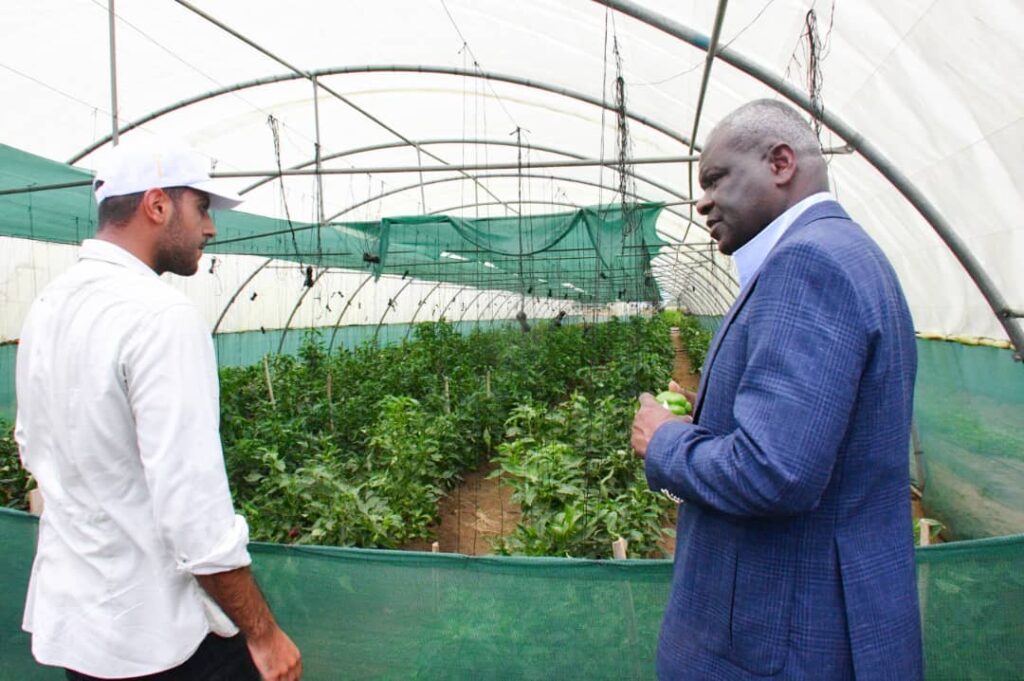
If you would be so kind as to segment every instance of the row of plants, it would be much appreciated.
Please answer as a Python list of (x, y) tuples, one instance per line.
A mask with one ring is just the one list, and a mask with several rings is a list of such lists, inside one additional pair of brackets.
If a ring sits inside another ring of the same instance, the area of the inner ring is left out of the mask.
[[(626, 537), (634, 554), (654, 552), (668, 504), (646, 489), (641, 462), (629, 449), (629, 428), (637, 393), (666, 385), (673, 357), (666, 319), (657, 317), (562, 327), (540, 324), (527, 334), (515, 329), (461, 335), (445, 322), (418, 324), (411, 341), (381, 348), (368, 345), (327, 355), (317, 334), (308, 335), (297, 357), (280, 356), (250, 367), (222, 369), (222, 430), (227, 468), (237, 504), (248, 519), (254, 540), (395, 548), (412, 540), (428, 538), (437, 518), (438, 501), (466, 472), (494, 456), (502, 467), (497, 471), (524, 508), (522, 524), (495, 548), (502, 552), (536, 555), (608, 556), (612, 539)], [(535, 479), (545, 491), (536, 493)]]
[[(629, 539), (631, 555), (655, 555), (670, 503), (647, 490), (642, 465), (629, 448), (629, 431), (638, 393), (662, 388), (669, 379), (672, 355), (668, 329), (679, 322), (664, 315), (569, 326), (538, 324), (528, 334), (516, 329), (461, 334), (445, 322), (418, 324), (411, 340), (387, 347), (365, 345), (328, 354), (318, 333), (308, 334), (297, 356), (277, 356), (248, 367), (221, 369), (221, 429), (226, 465), (236, 504), (249, 521), (253, 540), (392, 548), (431, 536), (441, 497), (459, 482), (463, 473), (492, 458), (500, 465), (494, 474), (510, 487), (523, 512), (521, 524), (494, 548), (501, 553), (606, 557), (615, 538)], [(23, 509), (31, 479), (21, 467), (9, 423), (0, 423), (0, 503)]]
[(32, 484), (31, 478), (21, 465), (17, 446), (13, 432), (13, 425), (8, 421), (0, 417), (0, 506), (26, 510), (28, 506), (27, 496)]
[(712, 335), (700, 322), (696, 317), (684, 314), (677, 310), (667, 310), (661, 314), (665, 320), (670, 326), (678, 328), (679, 337), (683, 348), (689, 358), (693, 372), (701, 372), (711, 340)]

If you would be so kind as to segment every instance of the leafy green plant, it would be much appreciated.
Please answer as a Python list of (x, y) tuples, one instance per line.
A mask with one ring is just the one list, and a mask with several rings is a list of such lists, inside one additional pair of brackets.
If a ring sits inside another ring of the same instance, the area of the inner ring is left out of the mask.
[(27, 510), (28, 506), (27, 496), (29, 489), (33, 486), (31, 477), (21, 464), (18, 448), (13, 435), (13, 425), (0, 417), (0, 505), (10, 507)]
[[(551, 480), (571, 489), (573, 502), (557, 509), (538, 481), (542, 507), (562, 516), (541, 523), (560, 540), (538, 539), (531, 548), (507, 546), (509, 551), (579, 555), (606, 555), (609, 533), (635, 540), (638, 552), (654, 548), (645, 538), (657, 535), (663, 507), (648, 504), (640, 463), (627, 448), (635, 394), (667, 383), (673, 355), (666, 320), (658, 317), (559, 327), (538, 323), (528, 335), (514, 329), (461, 334), (445, 322), (417, 324), (410, 340), (384, 348), (368, 344), (327, 354), (319, 333), (307, 334), (297, 355), (272, 357), (251, 367), (221, 369), (222, 437), (230, 481), (238, 504), (249, 517), (253, 539), (392, 547), (412, 539), (427, 537), (441, 496), (460, 480), (461, 474), (509, 447), (551, 447)], [(565, 481), (556, 469), (579, 457), (582, 478)]]
[(519, 405), (507, 421), (509, 440), (500, 447), (496, 459), (501, 467), (490, 475), (513, 487), (512, 499), (522, 506), (523, 519), (510, 536), (498, 540), (495, 546), (499, 553), (510, 554), (608, 557), (614, 539), (627, 538), (634, 554), (651, 555), (657, 551), (657, 543), (665, 532), (662, 521), (671, 504), (647, 489), (642, 463), (628, 448), (629, 424), (635, 406), (631, 400), (609, 397), (593, 402), (578, 392), (552, 410), (544, 413), (534, 405)]

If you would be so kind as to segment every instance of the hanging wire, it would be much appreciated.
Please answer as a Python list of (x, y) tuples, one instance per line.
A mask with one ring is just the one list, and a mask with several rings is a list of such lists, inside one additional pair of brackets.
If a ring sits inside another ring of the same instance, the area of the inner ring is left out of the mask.
[[(279, 177), (282, 205), (291, 238), (292, 244), (296, 258), (301, 260), (302, 256), (298, 244), (293, 222), (290, 216), (284, 179), (284, 175), (280, 173)], [(273, 115), (269, 115), (267, 121), (272, 134), (274, 152), (276, 165), (279, 172), (283, 171), (282, 170), (278, 121)], [(302, 271), (302, 266), (300, 261), (299, 266), (300, 271)]]

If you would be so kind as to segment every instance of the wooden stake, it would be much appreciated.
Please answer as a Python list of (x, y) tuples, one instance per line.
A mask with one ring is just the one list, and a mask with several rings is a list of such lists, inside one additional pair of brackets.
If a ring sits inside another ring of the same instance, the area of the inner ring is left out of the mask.
[(32, 515), (39, 516), (42, 514), (44, 506), (43, 498), (41, 492), (38, 488), (28, 491), (28, 499), (29, 511)]
[(620, 537), (612, 543), (613, 554), (613, 558), (617, 560), (623, 560), (627, 558), (628, 541)]
[(264, 373), (269, 395), (269, 400), (272, 406), (276, 406), (269, 366), (268, 358), (264, 354), (263, 363)]
[(451, 413), (450, 396), (450, 382), (448, 377), (444, 375), (443, 380), (443, 384), (445, 412), (447, 413)]
[(328, 369), (326, 380), (326, 393), (328, 405), (329, 421), (329, 426), (332, 433), (335, 433), (335, 425), (333, 415), (332, 383), (332, 372)]
[(431, 548), (431, 552), (434, 553), (439, 553), (439, 542), (436, 541), (432, 543)]

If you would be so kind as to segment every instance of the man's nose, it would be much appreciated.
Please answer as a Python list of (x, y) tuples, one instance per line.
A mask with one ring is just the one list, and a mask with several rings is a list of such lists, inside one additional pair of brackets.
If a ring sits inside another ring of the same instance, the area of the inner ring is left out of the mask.
[(212, 219), (208, 218), (207, 223), (202, 233), (210, 239), (215, 238), (217, 233), (216, 227)]
[(709, 212), (713, 203), (708, 192), (705, 192), (697, 201), (695, 206), (698, 213), (703, 216), (706, 216)]

